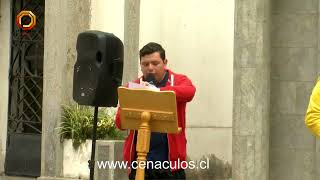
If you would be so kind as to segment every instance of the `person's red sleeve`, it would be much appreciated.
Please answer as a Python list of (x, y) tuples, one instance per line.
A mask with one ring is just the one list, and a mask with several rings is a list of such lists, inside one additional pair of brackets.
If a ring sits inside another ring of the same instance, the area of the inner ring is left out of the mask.
[(121, 121), (120, 114), (121, 110), (119, 106), (116, 114), (115, 123), (117, 128), (121, 130), (125, 130), (121, 128)]
[[(116, 127), (121, 130), (125, 130), (121, 128), (121, 121), (120, 114), (121, 110), (120, 107), (118, 107), (115, 120)], [(124, 86), (123, 84), (123, 87), (128, 87), (128, 83), (127, 82)]]
[(192, 84), (191, 80), (186, 77), (187, 76), (182, 76), (180, 80), (176, 83), (178, 85), (162, 87), (161, 86), (160, 91), (174, 91), (176, 96), (177, 102), (190, 102), (193, 98), (195, 94), (196, 89), (194, 85)]

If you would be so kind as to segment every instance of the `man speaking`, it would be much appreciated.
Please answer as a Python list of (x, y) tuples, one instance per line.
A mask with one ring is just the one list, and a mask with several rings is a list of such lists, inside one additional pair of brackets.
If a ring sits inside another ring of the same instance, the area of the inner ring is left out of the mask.
[[(160, 91), (174, 91), (177, 103), (178, 125), (182, 130), (177, 134), (151, 132), (150, 147), (147, 157), (147, 161), (158, 162), (168, 162), (163, 164), (167, 164), (168, 167), (155, 168), (149, 167), (145, 170), (145, 179), (186, 179), (185, 172), (179, 163), (186, 160), (186, 142), (185, 127), (186, 121), (185, 117), (186, 103), (191, 101), (193, 99), (196, 89), (189, 78), (184, 75), (175, 73), (166, 68), (167, 62), (165, 51), (160, 44), (150, 42), (143, 47), (140, 51), (140, 65), (143, 76), (135, 80), (134, 82), (147, 86), (153, 85), (160, 89)], [(137, 154), (136, 153), (137, 131), (131, 130), (125, 141), (123, 153), (124, 159), (131, 166), (133, 161), (136, 161)], [(116, 126), (121, 130), (120, 109), (119, 107), (116, 117)], [(131, 168), (129, 172), (129, 179), (135, 179), (136, 169)]]

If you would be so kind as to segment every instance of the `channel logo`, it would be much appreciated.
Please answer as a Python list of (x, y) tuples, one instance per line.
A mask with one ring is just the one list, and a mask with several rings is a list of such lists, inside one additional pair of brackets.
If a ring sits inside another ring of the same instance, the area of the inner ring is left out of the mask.
[[(26, 31), (30, 30), (34, 28), (36, 24), (36, 17), (31, 11), (27, 10), (24, 10), (20, 12), (19, 13), (16, 17), (16, 23), (18, 27)], [(22, 20), (24, 18), (29, 18), (29, 22), (28, 20), (27, 22)]]

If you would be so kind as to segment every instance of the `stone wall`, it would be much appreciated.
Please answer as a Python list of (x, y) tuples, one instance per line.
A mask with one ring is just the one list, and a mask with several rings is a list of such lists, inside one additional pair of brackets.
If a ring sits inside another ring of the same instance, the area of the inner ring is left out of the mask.
[(298, 180), (302, 179), (307, 180), (320, 179), (319, 172), (319, 150), (315, 149), (319, 146), (319, 142), (309, 131), (304, 124), (304, 118), (307, 106), (312, 89), (315, 84), (319, 71), (319, 0), (272, 0), (272, 20), (271, 45), (272, 49), (271, 72), (271, 101), (270, 124), (270, 180)]

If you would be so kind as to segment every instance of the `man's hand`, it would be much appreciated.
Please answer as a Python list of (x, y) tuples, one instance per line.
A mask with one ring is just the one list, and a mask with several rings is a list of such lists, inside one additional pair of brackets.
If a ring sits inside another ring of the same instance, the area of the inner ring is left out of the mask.
[(145, 81), (141, 81), (140, 85), (144, 86), (146, 89), (155, 90), (156, 91), (160, 91), (160, 89), (155, 86), (156, 85), (150, 84), (151, 83)]
[(141, 81), (141, 85), (148, 87), (155, 87), (155, 86), (145, 81)]

